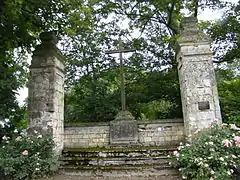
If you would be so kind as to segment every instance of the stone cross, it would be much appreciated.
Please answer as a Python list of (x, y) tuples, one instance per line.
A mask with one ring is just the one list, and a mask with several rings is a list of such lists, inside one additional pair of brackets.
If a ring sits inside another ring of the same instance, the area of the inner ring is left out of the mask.
[(123, 57), (122, 53), (134, 52), (137, 50), (133, 49), (124, 49), (123, 46), (122, 41), (120, 35), (119, 38), (119, 42), (118, 49), (116, 50), (107, 51), (104, 53), (109, 54), (119, 53), (120, 64), (120, 68), (121, 84), (121, 103), (122, 111), (125, 111), (126, 109), (126, 104), (125, 89), (125, 85), (124, 80), (125, 82), (124, 74), (123, 61)]

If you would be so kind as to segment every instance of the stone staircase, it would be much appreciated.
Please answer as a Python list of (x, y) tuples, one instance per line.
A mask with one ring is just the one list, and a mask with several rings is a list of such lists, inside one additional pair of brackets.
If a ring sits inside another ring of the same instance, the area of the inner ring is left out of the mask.
[(171, 180), (180, 179), (179, 176), (178, 171), (172, 167), (169, 163), (170, 162), (169, 157), (176, 148), (146, 147), (137, 147), (131, 148), (127, 147), (119, 148), (114, 147), (110, 148), (99, 148), (77, 149), (64, 149), (61, 159), (61, 163), (62, 173), (72, 177), (68, 179), (86, 179), (104, 179), (111, 180), (115, 179), (136, 180), (140, 179), (159, 180)]

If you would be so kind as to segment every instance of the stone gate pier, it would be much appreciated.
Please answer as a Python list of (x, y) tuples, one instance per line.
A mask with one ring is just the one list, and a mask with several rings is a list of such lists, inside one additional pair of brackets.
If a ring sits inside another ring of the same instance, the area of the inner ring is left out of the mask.
[(61, 153), (63, 148), (64, 134), (63, 136), (64, 130), (64, 69), (64, 60), (62, 54), (56, 46), (57, 41), (56, 38), (52, 32), (42, 33), (40, 36), (42, 43), (36, 47), (35, 52), (34, 50), (30, 68), (30, 72), (28, 102), (28, 128), (35, 130), (43, 134), (47, 134), (52, 136), (56, 145), (55, 150), (57, 154)]
[(178, 65), (179, 81), (180, 85), (183, 114), (185, 130), (185, 134), (188, 135), (194, 132), (195, 130), (209, 127), (213, 121), (221, 122), (221, 115), (218, 96), (217, 86), (212, 58), (212, 53), (210, 50), (210, 44), (211, 40), (198, 30), (197, 25), (197, 18), (193, 17), (187, 17), (183, 19), (182, 26), (181, 37), (178, 41), (179, 47), (177, 61), (178, 59)]

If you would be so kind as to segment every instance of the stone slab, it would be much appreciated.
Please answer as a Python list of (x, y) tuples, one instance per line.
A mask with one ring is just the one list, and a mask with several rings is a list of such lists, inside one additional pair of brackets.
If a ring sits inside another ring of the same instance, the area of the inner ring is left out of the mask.
[(135, 120), (114, 120), (110, 122), (110, 144), (114, 145), (114, 144), (118, 145), (117, 144), (127, 145), (136, 144), (138, 141), (138, 130), (137, 121)]

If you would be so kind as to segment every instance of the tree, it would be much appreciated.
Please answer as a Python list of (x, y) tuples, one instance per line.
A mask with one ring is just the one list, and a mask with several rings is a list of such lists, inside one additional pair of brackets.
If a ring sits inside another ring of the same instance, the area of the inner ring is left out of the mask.
[[(179, 36), (179, 26), (183, 16), (182, 9), (187, 8), (197, 15), (200, 9), (209, 6), (213, 8), (221, 8), (227, 5), (218, 0), (168, 0), (164, 1), (154, 0), (149, 1), (127, 0), (107, 0), (103, 1), (97, 0), (91, 1), (59, 0), (48, 1), (44, 0), (37, 2), (33, 0), (4, 0), (0, 7), (0, 28), (4, 30), (0, 32), (0, 69), (1, 73), (0, 90), (0, 100), (7, 106), (0, 106), (0, 112), (3, 117), (7, 117), (16, 105), (15, 93), (17, 89), (26, 81), (26, 66), (23, 61), (16, 61), (15, 56), (19, 57), (38, 43), (38, 35), (44, 31), (54, 30), (62, 40), (59, 45), (66, 58), (66, 67), (67, 73), (66, 86), (67, 94), (66, 98), (67, 106), (66, 112), (74, 119), (78, 118), (77, 114), (84, 119), (109, 120), (118, 110), (120, 102), (118, 98), (119, 88), (117, 88), (119, 81), (117, 77), (118, 71), (117, 64), (113, 57), (105, 55), (106, 50), (114, 48), (118, 42), (118, 35), (123, 35), (124, 46), (133, 47), (138, 50), (126, 60), (125, 67), (127, 74), (127, 97), (130, 110), (139, 118), (142, 111), (147, 111), (154, 103), (165, 104), (169, 112), (164, 114), (154, 112), (156, 118), (165, 117), (181, 117), (179, 110), (181, 106), (176, 69), (176, 40)], [(225, 55), (218, 58), (220, 63), (224, 59), (236, 58), (238, 54), (238, 31), (233, 27), (238, 27), (239, 21), (233, 18), (238, 16), (239, 3), (236, 7), (232, 5), (225, 21), (232, 24), (228, 27), (227, 23), (213, 24), (205, 23), (204, 25), (216, 42), (226, 39), (234, 44)], [(217, 56), (222, 48), (214, 48)], [(137, 30), (139, 37), (132, 36)], [(79, 112), (73, 115), (79, 105)], [(128, 25), (123, 26), (124, 19)]]
[[(68, 65), (69, 78), (71, 81), (70, 92), (65, 99), (73, 97), (71, 101), (66, 101), (75, 112), (79, 111), (79, 116), (85, 112), (92, 115), (91, 120), (99, 120), (99, 116), (95, 114), (89, 105), (90, 101), (96, 113), (97, 105), (105, 109), (99, 109), (98, 113), (102, 114), (100, 119), (104, 120), (104, 113), (108, 118), (113, 119), (119, 107), (111, 107), (120, 104), (119, 88), (114, 89), (111, 93), (107, 93), (106, 89), (111, 88), (115, 83), (102, 83), (100, 88), (99, 86), (102, 79), (107, 79), (113, 75), (117, 76), (116, 64), (113, 59), (104, 54), (105, 49), (114, 48), (117, 43), (118, 35), (121, 34), (126, 47), (134, 47), (138, 51), (125, 60), (126, 83), (127, 106), (137, 119), (143, 116), (148, 119), (157, 118), (163, 118), (182, 117), (180, 96), (176, 65), (177, 65), (175, 55), (176, 40), (179, 36), (179, 26), (183, 15), (180, 11), (184, 8), (188, 8), (197, 15), (199, 8), (203, 8), (208, 6), (220, 8), (223, 4), (219, 0), (206, 1), (202, 0), (182, 1), (175, 0), (159, 1), (155, 0), (149, 1), (125, 0), (127, 1), (113, 0), (110, 1), (98, 2), (96, 7), (92, 7), (92, 16), (95, 21), (91, 25), (91, 33), (79, 31), (78, 35), (73, 37), (72, 41), (73, 47), (76, 51), (70, 52), (66, 52), (69, 58)], [(165, 106), (167, 113), (161, 114), (162, 109), (156, 109), (151, 114), (149, 109), (157, 104)], [(93, 92), (88, 96), (76, 96), (76, 89), (86, 92)], [(117, 98), (118, 102), (111, 104), (105, 102), (113, 99)], [(96, 93), (96, 86), (104, 91), (104, 94)], [(125, 20), (129, 23), (123, 28), (121, 21)], [(137, 38), (132, 36), (132, 33), (137, 31), (139, 35)], [(86, 82), (89, 84), (86, 91)], [(103, 22), (102, 19), (108, 19)], [(73, 117), (69, 119), (78, 119)], [(114, 74), (112, 70), (115, 70)], [(83, 106), (85, 110), (82, 110)]]
[(240, 57), (240, 37), (239, 33), (240, 23), (240, 0), (238, 3), (234, 4), (228, 4), (228, 9), (224, 13), (222, 18), (221, 19), (214, 23), (208, 24), (208, 33), (214, 41), (213, 51), (215, 52), (215, 56), (216, 60), (213, 62), (219, 63), (226, 62), (231, 63), (235, 60), (239, 61)]
[(240, 113), (239, 109), (240, 105), (239, 86), (240, 88), (239, 66), (239, 61), (235, 60), (233, 63), (229, 64), (224, 67), (220, 67), (216, 69), (216, 73), (218, 84), (218, 89), (220, 102), (222, 117), (224, 122), (227, 123), (235, 123), (240, 126), (240, 118), (239, 113)]
[(26, 82), (27, 74), (27, 65), (25, 55), (27, 51), (31, 51), (38, 41), (38, 37), (41, 32), (46, 31), (54, 30), (58, 32), (60, 37), (61, 34), (66, 34), (66, 24), (68, 24), (74, 13), (71, 11), (75, 5), (74, 1), (62, 1), (58, 0), (50, 1), (44, 0), (40, 1), (30, 0), (3, 0), (0, 5), (0, 81), (0, 119), (8, 118), (19, 108), (15, 96), (19, 88)]

